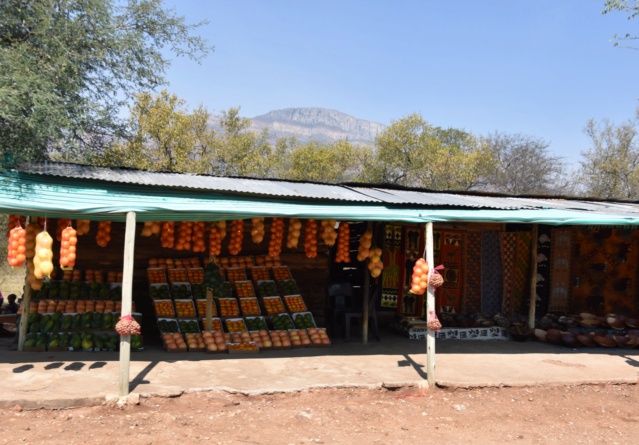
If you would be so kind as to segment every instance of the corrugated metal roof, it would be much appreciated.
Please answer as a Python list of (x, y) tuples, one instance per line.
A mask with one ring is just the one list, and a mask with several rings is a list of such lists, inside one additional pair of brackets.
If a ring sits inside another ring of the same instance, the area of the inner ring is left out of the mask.
[(261, 179), (221, 177), (177, 173), (155, 172), (118, 168), (106, 168), (72, 164), (44, 162), (40, 163), (23, 164), (19, 169), (20, 172), (41, 175), (111, 182), (123, 184), (132, 184), (148, 186), (215, 191), (263, 196), (272, 196), (307, 199), (323, 199), (356, 202), (380, 202), (375, 199), (338, 185), (322, 184), (316, 183)]

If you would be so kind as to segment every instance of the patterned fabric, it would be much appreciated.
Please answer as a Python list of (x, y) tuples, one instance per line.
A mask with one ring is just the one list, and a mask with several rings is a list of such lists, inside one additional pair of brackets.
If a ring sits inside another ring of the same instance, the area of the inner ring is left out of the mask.
[(629, 229), (617, 229), (601, 227), (593, 228), (578, 228), (573, 232), (574, 246), (574, 254), (571, 265), (573, 278), (571, 293), (570, 310), (585, 311), (597, 313), (614, 313), (631, 314), (636, 313), (637, 307), (636, 301), (637, 275), (637, 246), (639, 231)]
[(530, 278), (531, 244), (532, 236), (531, 232), (517, 232), (516, 253), (516, 261), (514, 273), (513, 288), (513, 313), (520, 314), (529, 306), (530, 294)]
[(481, 232), (481, 311), (488, 315), (492, 315), (500, 311), (502, 306), (502, 291), (503, 287), (502, 274), (502, 267), (499, 242), (499, 232)]
[(481, 233), (476, 231), (471, 231), (466, 234), (465, 250), (464, 255), (465, 272), (464, 295), (462, 306), (463, 313), (469, 313), (481, 311)]
[(445, 282), (436, 292), (437, 309), (446, 312), (460, 312), (463, 288), (462, 271), (462, 264), (464, 240), (464, 236), (465, 232), (448, 230), (442, 231), (441, 238), (439, 261), (437, 264), (444, 264), (444, 269), (442, 272)]
[(396, 308), (398, 305), (398, 299), (402, 289), (400, 286), (400, 273), (404, 265), (403, 255), (401, 250), (402, 244), (402, 230), (401, 226), (397, 226), (386, 224), (385, 249), (383, 261), (385, 266), (382, 276), (382, 285), (381, 308)]
[(503, 294), (501, 310), (505, 315), (510, 315), (513, 311), (513, 303), (514, 285), (516, 262), (516, 248), (517, 240), (516, 233), (510, 232), (502, 232), (500, 235), (500, 251), (503, 275)]
[(570, 286), (571, 262), (571, 245), (572, 233), (571, 229), (561, 228), (554, 228), (551, 233), (551, 244), (552, 246), (550, 268), (551, 266), (551, 282), (548, 311), (564, 313), (568, 311), (571, 285)]
[(537, 251), (537, 275), (536, 280), (537, 284), (536, 289), (537, 293), (536, 298), (537, 304), (536, 309), (536, 313), (542, 315), (548, 312), (550, 284), (550, 269), (551, 247), (551, 226), (539, 225), (538, 228)]

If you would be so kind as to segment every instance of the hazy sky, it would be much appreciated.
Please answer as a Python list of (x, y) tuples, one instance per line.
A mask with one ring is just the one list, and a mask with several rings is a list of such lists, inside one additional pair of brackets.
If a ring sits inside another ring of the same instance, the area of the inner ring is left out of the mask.
[(639, 33), (639, 18), (629, 22), (623, 13), (601, 14), (605, 0), (208, 0), (166, 0), (166, 4), (192, 23), (206, 18), (210, 22), (199, 30), (216, 48), (201, 64), (177, 58), (168, 73), (171, 90), (192, 106), (203, 104), (213, 113), (239, 105), (243, 116), (252, 117), (277, 109), (292, 107), (322, 107), (341, 111), (355, 117), (388, 124), (416, 111), (435, 126), (462, 128), (482, 136), (495, 131), (526, 134), (548, 140), (551, 151), (575, 165), (589, 143), (582, 130), (588, 118), (609, 119), (617, 124), (632, 118), (639, 99), (639, 50), (615, 48), (611, 42), (614, 34)]

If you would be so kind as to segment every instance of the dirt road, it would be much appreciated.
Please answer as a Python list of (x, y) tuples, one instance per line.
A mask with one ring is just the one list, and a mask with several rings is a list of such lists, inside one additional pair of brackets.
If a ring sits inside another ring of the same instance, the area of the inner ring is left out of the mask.
[(577, 444), (631, 444), (639, 442), (639, 387), (635, 385), (603, 385), (599, 386), (579, 386), (500, 388), (464, 390), (430, 389), (421, 392), (415, 388), (396, 390), (328, 389), (286, 394), (247, 396), (217, 392), (192, 393), (176, 398), (141, 398), (140, 404), (119, 408), (112, 406), (53, 411), (45, 410), (25, 411), (17, 407), (2, 412), (0, 443), (67, 444), (201, 444), (261, 444), (278, 445), (301, 444), (499, 444), (507, 443), (530, 444), (572, 443)]

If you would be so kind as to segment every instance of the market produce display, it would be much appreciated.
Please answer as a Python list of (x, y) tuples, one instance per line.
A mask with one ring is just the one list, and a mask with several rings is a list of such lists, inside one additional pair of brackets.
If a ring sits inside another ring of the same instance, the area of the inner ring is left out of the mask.
[(259, 281), (257, 285), (257, 289), (259, 297), (263, 297), (274, 296), (278, 295), (276, 287), (275, 281), (267, 280)]
[(164, 344), (165, 349), (169, 352), (179, 352), (177, 351), (186, 352), (187, 350), (187, 345), (183, 338), (182, 334), (176, 332), (172, 333), (167, 332), (162, 335), (162, 339)]
[(299, 242), (299, 238), (301, 234), (301, 229), (302, 225), (299, 219), (295, 218), (290, 218), (288, 228), (288, 232), (286, 246), (289, 249), (297, 249)]
[(204, 269), (197, 267), (199, 268), (189, 268), (185, 270), (187, 270), (188, 280), (191, 284), (198, 283), (203, 283), (204, 279)]
[(213, 224), (209, 231), (209, 256), (215, 256), (220, 255), (222, 248), (222, 241), (223, 237), (222, 235), (222, 231), (217, 224)]
[(43, 277), (50, 278), (51, 274), (53, 271), (53, 255), (52, 248), (53, 240), (45, 229), (36, 236), (36, 248), (34, 260), (34, 274), (37, 279), (42, 279)]
[(248, 330), (247, 326), (243, 318), (238, 318), (236, 319), (227, 319), (226, 322), (226, 326), (227, 330), (229, 333), (240, 332), (247, 332)]
[(317, 327), (316, 326), (314, 319), (310, 312), (305, 312), (301, 313), (297, 313), (291, 314), (296, 328), (301, 329), (305, 329), (313, 327)]
[(384, 267), (382, 260), (382, 249), (378, 247), (374, 247), (370, 249), (368, 268), (373, 278), (376, 278), (380, 276), (382, 271)]
[(191, 290), (189, 282), (173, 282), (171, 286), (171, 294), (174, 299), (186, 299), (191, 298)]
[(265, 280), (269, 280), (270, 276), (269, 268), (265, 266), (254, 266), (249, 269), (251, 270), (250, 271), (251, 279), (256, 283), (259, 281)]
[(226, 269), (227, 281), (233, 284), (237, 281), (247, 281), (246, 272), (244, 267), (231, 267)]
[(271, 296), (267, 297), (262, 298), (263, 305), (268, 315), (274, 314), (278, 314), (286, 312), (284, 306), (280, 297), (278, 296)]
[(372, 231), (368, 230), (361, 235), (359, 242), (358, 252), (357, 256), (357, 260), (361, 262), (366, 260), (370, 255), (370, 249), (372, 246), (372, 239), (373, 235)]
[(260, 316), (256, 316), (254, 317), (245, 317), (246, 326), (249, 331), (253, 331), (268, 330), (266, 321), (264, 317)]
[(264, 218), (262, 217), (251, 218), (252, 227), (251, 230), (251, 238), (254, 243), (259, 244), (263, 241), (265, 235)]
[(176, 313), (178, 317), (188, 318), (192, 318), (196, 317), (195, 308), (192, 300), (178, 300), (174, 300)]
[(335, 230), (335, 226), (338, 222), (334, 220), (322, 220), (321, 223), (322, 229), (321, 236), (324, 242), (328, 246), (333, 246), (337, 238), (337, 233)]
[(299, 295), (288, 295), (284, 297), (285, 303), (289, 311), (293, 313), (300, 312), (307, 312), (307, 308), (301, 296)]
[(191, 284), (191, 290), (192, 296), (194, 300), (205, 298), (206, 298), (206, 289), (204, 285), (200, 283), (195, 283)]
[(75, 265), (76, 258), (77, 232), (73, 227), (69, 226), (62, 230), (61, 234), (60, 259), (59, 261), (62, 268), (68, 268), (72, 269)]
[(208, 352), (227, 352), (226, 342), (224, 334), (219, 330), (212, 332), (206, 331), (202, 333), (202, 337), (205, 344)]
[(186, 269), (182, 268), (171, 268), (173, 269), (168, 269), (168, 274), (169, 282), (174, 283), (181, 283), (188, 282), (188, 275)]
[(111, 221), (100, 221), (98, 224), (98, 230), (96, 236), (96, 242), (99, 246), (104, 248), (108, 246), (108, 245), (111, 240), (111, 235), (112, 225)]
[(411, 282), (411, 287), (410, 291), (414, 294), (419, 295), (423, 295), (428, 287), (429, 277), (429, 266), (424, 258), (419, 258), (416, 262), (413, 268)]
[(228, 248), (231, 255), (237, 255), (241, 252), (242, 248), (242, 244), (244, 233), (244, 220), (233, 220), (231, 223), (231, 231), (229, 244)]
[(172, 300), (155, 300), (154, 305), (157, 318), (158, 317), (173, 317), (176, 315)]
[[(196, 301), (197, 316), (201, 317), (205, 317), (206, 315), (206, 299), (199, 299), (194, 301)], [(212, 316), (217, 316), (218, 312), (217, 311), (217, 307), (214, 299), (212, 302)]]
[(283, 280), (292, 279), (292, 276), (287, 266), (273, 266), (272, 269), (273, 276), (276, 281)]
[(306, 221), (305, 230), (305, 240), (304, 242), (305, 254), (307, 258), (313, 258), (317, 257), (317, 234), (318, 228), (317, 223), (314, 219), (310, 219)]
[(6, 236), (9, 237), (10, 232), (13, 228), (18, 227), (25, 227), (26, 223), (26, 218), (25, 216), (10, 214), (9, 216), (8, 225), (7, 229)]
[(175, 223), (171, 221), (169, 222), (165, 222), (162, 224), (160, 240), (161, 240), (161, 246), (165, 248), (173, 248), (175, 244)]
[(152, 299), (159, 299), (163, 300), (171, 298), (171, 295), (168, 284), (162, 283), (164, 284), (152, 284), (149, 289), (149, 293)]
[(185, 333), (195, 333), (200, 332), (199, 323), (195, 320), (183, 320), (181, 319), (177, 321), (179, 329), (180, 332)]
[(348, 222), (341, 222), (339, 226), (338, 237), (337, 249), (335, 258), (335, 262), (340, 263), (350, 263), (350, 230)]
[(177, 320), (173, 319), (165, 319), (161, 318), (157, 320), (158, 329), (162, 333), (175, 333), (180, 331), (179, 326)]
[(254, 297), (255, 295), (253, 287), (252, 281), (245, 280), (247, 281), (235, 281), (234, 283), (236, 291), (237, 298), (243, 298)]
[(281, 313), (270, 316), (270, 320), (275, 330), (285, 330), (294, 329), (295, 326), (289, 315), (285, 313)]
[(204, 222), (195, 222), (192, 226), (192, 237), (191, 239), (192, 251), (198, 253), (207, 251), (206, 250), (205, 236), (206, 230), (206, 226)]
[(294, 347), (305, 347), (311, 345), (311, 341), (306, 330), (304, 329), (290, 329), (289, 332), (291, 344)]
[(299, 294), (299, 290), (295, 280), (291, 279), (280, 279), (277, 283), (277, 289), (280, 291), (276, 295), (284, 296), (289, 295), (295, 295)]
[(268, 250), (268, 254), (272, 257), (279, 257), (282, 247), (284, 232), (284, 222), (283, 218), (272, 218), (271, 220), (270, 237)]
[(55, 237), (57, 241), (61, 241), (62, 239), (62, 234), (63, 230), (71, 224), (71, 220), (66, 218), (59, 218), (58, 220), (57, 218), (56, 229), (56, 235)]
[(220, 309), (220, 315), (223, 317), (238, 317), (240, 314), (238, 303), (235, 298), (219, 298), (218, 302)]
[(8, 248), (8, 263), (12, 268), (25, 266), (26, 258), (26, 230), (22, 226), (18, 226), (11, 229), (9, 233)]
[(329, 337), (325, 328), (308, 328), (307, 331), (309, 335), (312, 345), (317, 346), (330, 346), (331, 342)]
[(87, 235), (90, 231), (90, 224), (91, 224), (90, 220), (87, 220), (80, 219), (76, 220), (76, 228), (77, 234), (78, 236), (82, 236)]
[(261, 313), (260, 307), (257, 298), (253, 297), (249, 298), (239, 298), (240, 304), (241, 312), (243, 316), (251, 316), (260, 315)]

